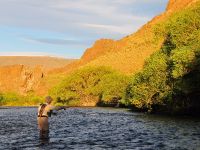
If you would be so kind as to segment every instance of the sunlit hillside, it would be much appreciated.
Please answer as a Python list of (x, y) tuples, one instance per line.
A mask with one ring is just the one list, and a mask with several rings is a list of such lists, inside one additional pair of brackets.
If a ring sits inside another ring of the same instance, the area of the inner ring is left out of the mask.
[[(124, 73), (129, 74), (133, 74), (137, 72), (142, 69), (145, 61), (150, 55), (161, 48), (165, 39), (161, 36), (158, 40), (155, 35), (156, 29), (156, 24), (164, 22), (173, 14), (179, 11), (187, 8), (194, 4), (198, 0), (170, 0), (166, 7), (166, 11), (159, 15), (155, 17), (135, 33), (129, 35), (117, 41), (110, 39), (101, 39), (96, 41), (92, 47), (87, 49), (83, 55), (80, 60), (75, 61), (64, 67), (58, 68), (51, 71), (51, 73), (55, 74), (50, 76), (42, 82), (37, 91), (40, 93), (41, 89), (43, 94), (45, 92), (42, 89), (50, 89), (52, 84), (58, 82), (58, 78), (55, 78), (56, 74), (67, 73), (67, 74), (76, 70), (79, 68), (84, 68), (84, 66), (107, 66)], [(50, 79), (51, 83), (48, 82)]]
[(62, 67), (65, 66), (70, 63), (74, 61), (73, 59), (67, 59), (54, 57), (36, 56), (0, 56), (0, 67), (3, 66), (15, 65), (17, 64), (24, 65), (30, 67), (40, 66), (44, 68), (46, 70), (50, 70), (56, 68)]
[[(135, 74), (137, 72), (143, 68), (146, 59), (150, 57), (150, 55), (161, 48), (166, 38), (161, 36), (157, 39), (155, 34), (157, 29), (157, 24), (161, 24), (167, 20), (171, 16), (178, 11), (183, 10), (195, 4), (198, 0), (170, 0), (167, 7), (165, 12), (155, 17), (150, 21), (139, 29), (136, 33), (131, 34), (119, 40), (115, 41), (111, 39), (101, 39), (96, 41), (92, 47), (87, 49), (83, 55), (80, 60), (67, 60), (58, 58), (46, 57), (0, 57), (0, 66), (5, 66), (0, 68), (1, 73), (0, 76), (0, 91), (13, 91), (19, 93), (25, 94), (30, 91), (40, 95), (46, 95), (50, 89), (58, 83), (63, 79), (65, 75), (77, 70), (79, 68), (83, 68), (87, 66), (103, 66), (110, 67), (115, 70), (131, 75)], [(17, 63), (18, 65), (6, 67), (5, 65), (12, 65)]]
[(145, 59), (149, 57), (152, 53), (160, 49), (163, 43), (164, 39), (160, 38), (161, 39), (155, 39), (154, 31), (155, 31), (154, 25), (165, 20), (169, 17), (174, 13), (180, 10), (184, 9), (188, 7), (198, 0), (170, 0), (167, 7), (165, 12), (158, 16), (154, 18), (135, 33), (129, 35), (117, 41), (109, 39), (103, 39), (96, 41), (92, 47), (87, 49), (80, 60), (76, 62), (71, 64), (62, 70), (61, 71), (67, 72), (75, 69), (81, 66), (87, 65), (92, 66), (109, 66), (115, 69), (123, 72), (128, 74), (137, 72), (143, 67)]
[[(80, 62), (82, 67), (67, 75), (65, 75), (64, 79), (50, 90), (50, 94), (57, 98), (57, 103), (63, 105), (93, 106), (97, 105), (104, 106), (118, 106), (122, 105), (131, 107), (135, 110), (154, 113), (159, 112), (175, 114), (191, 114), (195, 115), (200, 114), (199, 92), (200, 88), (200, 50), (199, 46), (200, 36), (200, 3), (185, 3), (176, 3), (174, 5), (170, 4), (166, 13), (155, 19), (143, 27), (140, 31), (121, 40), (116, 42), (109, 40), (100, 40), (95, 43), (93, 47), (87, 50)], [(188, 6), (181, 9), (178, 6), (184, 6)], [(174, 8), (181, 11), (171, 11)], [(84, 66), (84, 61), (88, 63)], [(177, 7), (173, 6), (177, 4)], [(128, 75), (124, 73), (129, 73)]]

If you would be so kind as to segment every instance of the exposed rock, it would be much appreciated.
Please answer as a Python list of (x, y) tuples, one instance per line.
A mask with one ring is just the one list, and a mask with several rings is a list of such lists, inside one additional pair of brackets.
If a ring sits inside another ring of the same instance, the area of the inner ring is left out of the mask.
[(30, 91), (34, 91), (34, 90), (39, 84), (41, 80), (44, 76), (44, 73), (40, 66), (32, 68), (24, 66), (25, 65), (12, 65), (14, 66), (10, 66), (0, 67), (0, 91), (4, 91), (15, 92), (22, 94), (25, 94)]

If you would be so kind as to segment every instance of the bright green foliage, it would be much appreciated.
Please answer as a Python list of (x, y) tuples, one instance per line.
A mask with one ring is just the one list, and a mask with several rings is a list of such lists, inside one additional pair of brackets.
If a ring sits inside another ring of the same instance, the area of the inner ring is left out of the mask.
[(151, 109), (151, 105), (154, 104), (158, 104), (162, 103), (162, 99), (166, 94), (166, 93), (169, 89), (168, 84), (167, 86), (168, 74), (167, 57), (165, 54), (158, 52), (153, 55), (148, 59), (146, 63), (143, 71), (135, 75), (133, 79), (130, 87), (128, 92), (130, 96), (129, 97), (130, 100), (133, 105), (138, 108), (149, 109)]
[(193, 50), (189, 49), (177, 49), (173, 51), (171, 56), (171, 60), (173, 63), (172, 74), (173, 78), (177, 78), (182, 77), (188, 73), (193, 69), (195, 61), (195, 52)]
[(11, 93), (6, 93), (0, 94), (0, 106), (35, 106), (39, 104), (42, 100), (42, 98), (38, 96), (36, 96), (32, 93), (30, 93), (25, 96), (14, 93), (9, 92)]
[(168, 34), (172, 37), (172, 41), (176, 46), (178, 48), (189, 45), (196, 44), (196, 42), (199, 42), (197, 38), (199, 36), (200, 22), (200, 5), (197, 6), (197, 7), (190, 9), (185, 10), (180, 13), (175, 14), (167, 23), (166, 25), (167, 33)]
[(4, 105), (3, 99), (4, 101), (3, 95), (4, 94), (0, 93), (0, 106)]
[(71, 74), (67, 76), (65, 80), (62, 81), (59, 85), (55, 87), (50, 91), (50, 95), (52, 95), (56, 98), (58, 98), (56, 102), (67, 105), (82, 105), (92, 102), (90, 101), (94, 101), (98, 102), (101, 101), (107, 103), (111, 102), (112, 100), (116, 98), (119, 100), (121, 99), (124, 92), (122, 91), (125, 89), (127, 81), (126, 82), (126, 77), (121, 75), (114, 71), (110, 68), (104, 67), (87, 67), (80, 69)]
[(106, 104), (114, 103), (113, 104), (120, 102), (122, 100), (124, 93), (126, 89), (127, 84), (128, 86), (129, 79), (128, 77), (119, 73), (114, 72), (112, 73), (107, 75), (103, 77), (100, 83), (96, 89), (97, 92), (98, 90), (100, 94), (101, 92), (100, 99), (101, 103)]
[(159, 111), (163, 110), (169, 112), (180, 112), (191, 113), (191, 111), (200, 113), (199, 108), (200, 110), (200, 95), (198, 94), (200, 91), (200, 3), (195, 4), (197, 5), (191, 8), (183, 10), (173, 15), (166, 21), (159, 24), (155, 27), (155, 31), (156, 38), (164, 38), (165, 40), (161, 49), (161, 50), (155, 53), (147, 60), (143, 70), (135, 75), (134, 76), (132, 81), (127, 88), (126, 93), (126, 97), (129, 102), (127, 103), (141, 110), (150, 111)]

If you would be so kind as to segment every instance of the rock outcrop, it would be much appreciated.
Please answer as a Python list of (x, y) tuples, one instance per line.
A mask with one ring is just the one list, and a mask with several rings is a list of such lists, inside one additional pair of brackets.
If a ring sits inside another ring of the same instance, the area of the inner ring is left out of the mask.
[(23, 65), (12, 65), (14, 66), (10, 66), (0, 67), (0, 91), (4, 91), (5, 92), (7, 91), (12, 92), (16, 92), (21, 94), (25, 94), (31, 91), (35, 91), (34, 90), (39, 84), (41, 80), (45, 76), (43, 70), (38, 66), (33, 68), (27, 67)]

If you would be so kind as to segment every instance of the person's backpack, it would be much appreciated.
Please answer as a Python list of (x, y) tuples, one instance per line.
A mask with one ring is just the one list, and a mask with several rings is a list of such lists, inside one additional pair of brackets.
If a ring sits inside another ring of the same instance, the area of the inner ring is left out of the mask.
[(38, 117), (42, 117), (42, 115), (46, 106), (48, 105), (44, 104), (41, 104), (41, 106)]

